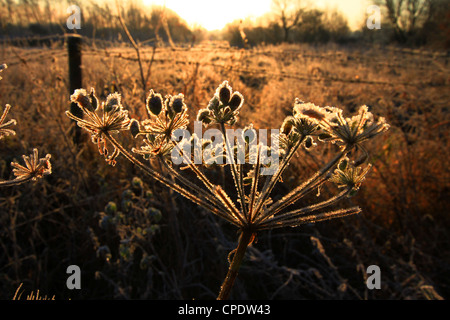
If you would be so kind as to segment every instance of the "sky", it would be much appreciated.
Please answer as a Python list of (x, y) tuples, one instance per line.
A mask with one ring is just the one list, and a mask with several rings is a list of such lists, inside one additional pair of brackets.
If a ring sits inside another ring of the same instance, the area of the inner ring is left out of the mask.
[[(144, 4), (151, 5), (151, 4), (164, 5), (175, 12), (190, 25), (199, 25), (210, 31), (223, 28), (228, 23), (238, 19), (243, 19), (249, 17), (256, 17), (261, 16), (270, 11), (271, 7), (271, 0), (143, 0)], [(317, 0), (312, 2), (319, 8), (338, 8), (347, 18), (351, 29), (356, 28), (360, 25), (368, 5), (368, 0)]]

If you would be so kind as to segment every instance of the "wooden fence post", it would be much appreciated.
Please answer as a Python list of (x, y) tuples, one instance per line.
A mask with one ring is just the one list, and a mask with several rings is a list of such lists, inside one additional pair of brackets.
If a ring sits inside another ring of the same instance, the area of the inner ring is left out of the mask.
[[(69, 34), (67, 37), (68, 54), (69, 72), (69, 94), (72, 95), (76, 89), (82, 88), (82, 72), (81, 68), (82, 48), (82, 37), (77, 34)], [(78, 107), (76, 103), (72, 102), (70, 108), (70, 112), (77, 117), (82, 118), (83, 114), (82, 110)], [(81, 128), (75, 125), (73, 133), (73, 140), (75, 144), (79, 143), (81, 132)]]

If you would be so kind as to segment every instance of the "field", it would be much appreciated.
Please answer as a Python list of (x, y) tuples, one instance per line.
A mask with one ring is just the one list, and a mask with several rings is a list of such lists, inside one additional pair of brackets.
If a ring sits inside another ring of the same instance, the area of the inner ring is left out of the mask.
[[(395, 47), (282, 45), (236, 50), (218, 42), (191, 48), (141, 48), (144, 75), (150, 75), (143, 85), (135, 50), (125, 45), (103, 46), (85, 42), (82, 59), (83, 88), (94, 88), (103, 101), (110, 92), (119, 92), (131, 117), (145, 119), (145, 98), (151, 88), (162, 95), (183, 93), (193, 120), (200, 108), (205, 108), (220, 83), (225, 80), (245, 97), (245, 103), (238, 123), (253, 123), (255, 128), (279, 128), (284, 118), (291, 113), (295, 97), (322, 106), (337, 106), (353, 114), (362, 105), (368, 105), (373, 115), (386, 117), (391, 130), (367, 144), (373, 167), (357, 195), (346, 202), (362, 207), (362, 214), (292, 229), (279, 229), (259, 234), (258, 241), (249, 248), (231, 297), (235, 299), (437, 299), (450, 297), (450, 218), (448, 214), (450, 177), (449, 171), (450, 73), (447, 53), (400, 49)], [(3, 45), (0, 49), (0, 62), (8, 65), (0, 82), (0, 103), (12, 105), (9, 117), (17, 120), (16, 134), (0, 141), (1, 179), (10, 179), (11, 163), (37, 146), (42, 154), (51, 153), (52, 174), (38, 181), (0, 190), (0, 299), (11, 299), (21, 283), (24, 296), (32, 291), (62, 299), (215, 299), (227, 270), (227, 254), (236, 247), (237, 229), (143, 175), (120, 155), (114, 168), (107, 164), (84, 132), (78, 145), (72, 139), (72, 123), (64, 112), (70, 109), (67, 52), (63, 45), (55, 43), (47, 48), (31, 48)], [(317, 169), (331, 150), (320, 148), (300, 154), (291, 164), (279, 192), (284, 192)], [(78, 265), (81, 270), (81, 290), (69, 290), (66, 285), (68, 265)], [(381, 289), (368, 290), (366, 269), (375, 264), (381, 269)], [(134, 146), (131, 136), (124, 136), (124, 144)]]

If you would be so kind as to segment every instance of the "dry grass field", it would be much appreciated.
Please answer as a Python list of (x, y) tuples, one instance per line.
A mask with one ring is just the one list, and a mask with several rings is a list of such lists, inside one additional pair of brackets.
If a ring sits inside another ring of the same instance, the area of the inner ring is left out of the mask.
[[(367, 144), (373, 168), (358, 194), (347, 202), (363, 209), (358, 215), (294, 229), (280, 229), (260, 234), (258, 241), (249, 248), (231, 297), (235, 299), (437, 299), (450, 297), (449, 137), (450, 115), (450, 68), (447, 53), (397, 49), (393, 47), (281, 45), (238, 50), (217, 43), (189, 48), (145, 48), (141, 51), (144, 72), (150, 74), (145, 87), (166, 94), (184, 93), (192, 121), (200, 108), (205, 108), (218, 85), (225, 79), (245, 97), (240, 121), (265, 129), (279, 128), (284, 118), (290, 114), (296, 97), (320, 106), (337, 106), (352, 114), (362, 105), (367, 105), (375, 116), (384, 116), (391, 127), (387, 133)], [(52, 154), (52, 174), (38, 181), (0, 190), (0, 299), (11, 299), (21, 283), (25, 292), (37, 291), (61, 299), (214, 299), (227, 270), (227, 255), (236, 245), (236, 229), (156, 182), (142, 178), (141, 172), (119, 156), (116, 166), (111, 167), (102, 158), (86, 133), (82, 133), (82, 143), (74, 145), (71, 134), (72, 122), (64, 113), (70, 108), (67, 53), (65, 48), (56, 43), (48, 48), (0, 47), (0, 62), (8, 65), (0, 82), (0, 105), (11, 104), (10, 118), (17, 119), (16, 134), (0, 141), (0, 174), (2, 179), (10, 179), (11, 163), (37, 146), (42, 154)], [(103, 100), (109, 92), (119, 91), (130, 117), (145, 118), (145, 96), (135, 51), (126, 46), (100, 47), (90, 43), (84, 45), (82, 58), (83, 88), (93, 88)], [(283, 193), (319, 167), (330, 150), (322, 148), (298, 155), (283, 178)], [(82, 269), (82, 290), (68, 290), (66, 267), (75, 264)], [(381, 271), (381, 290), (368, 290), (366, 268), (377, 264)], [(125, 136), (124, 145), (134, 145), (131, 136)]]

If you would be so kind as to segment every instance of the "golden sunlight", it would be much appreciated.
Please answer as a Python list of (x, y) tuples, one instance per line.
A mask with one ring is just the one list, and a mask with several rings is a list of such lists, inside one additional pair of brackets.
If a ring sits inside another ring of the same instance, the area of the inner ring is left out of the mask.
[(243, 19), (249, 17), (258, 17), (270, 11), (271, 0), (230, 0), (226, 1), (204, 0), (144, 0), (144, 4), (149, 5), (158, 5), (165, 6), (174, 11), (191, 26), (199, 25), (210, 31), (224, 28), (226, 24), (238, 19)]
[[(209, 31), (222, 29), (226, 24), (239, 19), (252, 18), (257, 18), (271, 11), (271, 6), (272, 0), (229, 0), (225, 2), (216, 0), (143, 0), (144, 5), (155, 5), (164, 6), (174, 11), (191, 26), (201, 26)], [(367, 0), (319, 0), (308, 2), (317, 7), (323, 9), (338, 9), (347, 17), (350, 28), (354, 29), (359, 27), (361, 23), (361, 17), (364, 17), (365, 8), (369, 5)]]

